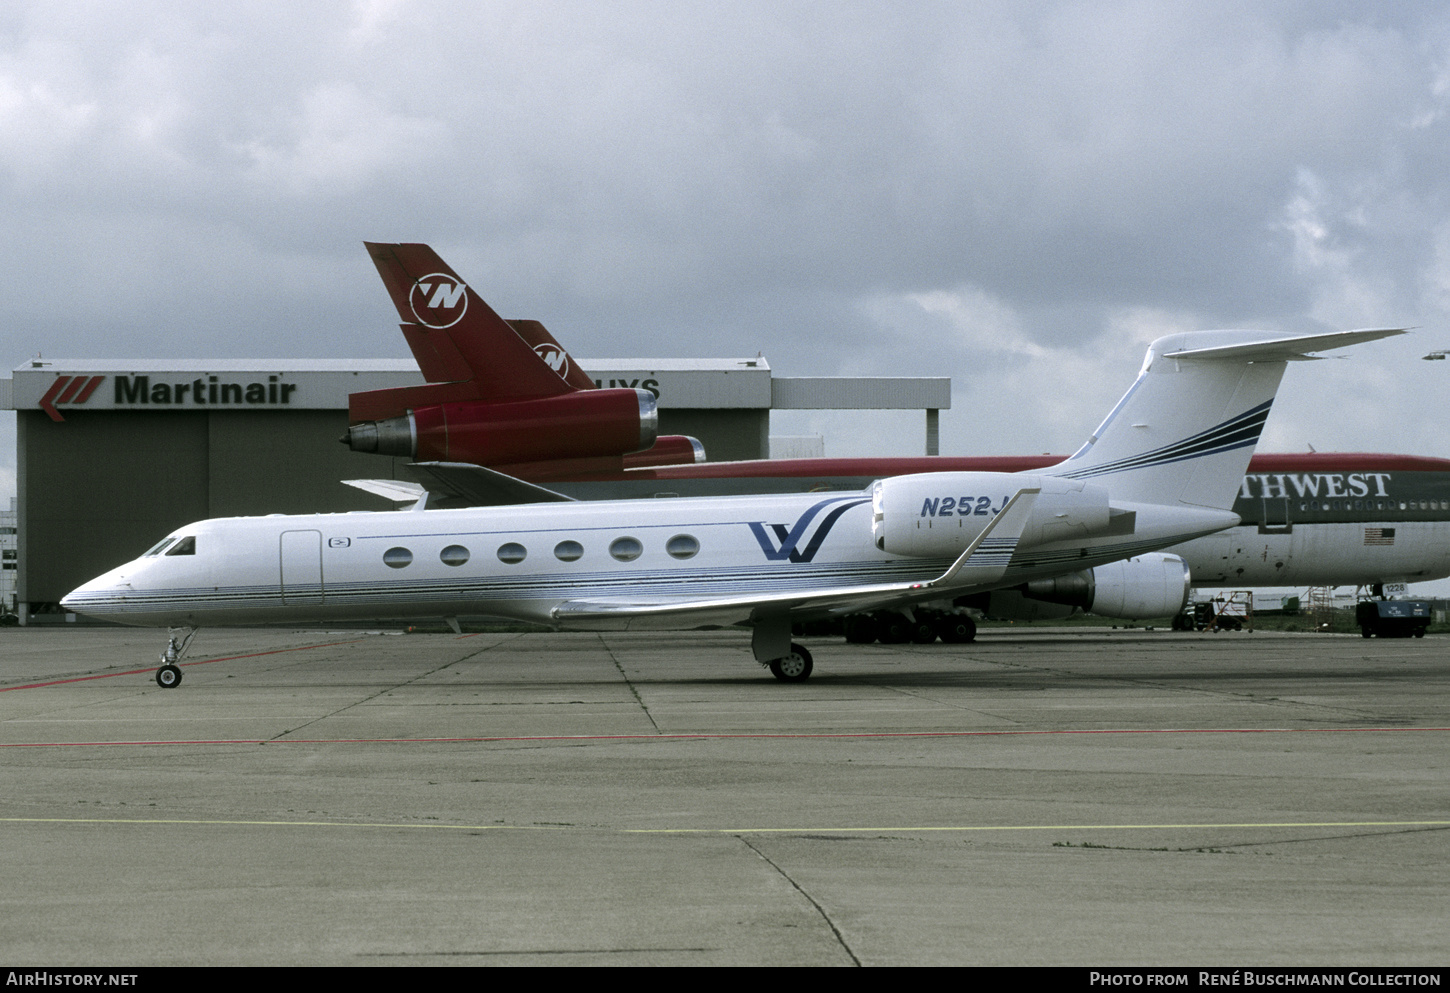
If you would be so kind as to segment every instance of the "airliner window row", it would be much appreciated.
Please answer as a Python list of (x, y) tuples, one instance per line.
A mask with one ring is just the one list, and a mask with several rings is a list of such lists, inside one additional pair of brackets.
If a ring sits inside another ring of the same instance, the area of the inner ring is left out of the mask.
[[(1299, 511), (1395, 510), (1396, 501), (1364, 500), (1303, 501), (1299, 505)], [(1436, 500), (1398, 501), (1398, 509), (1402, 511), (1425, 510), (1450, 510), (1450, 501)]]
[[(618, 561), (629, 562), (639, 558), (644, 552), (644, 544), (633, 536), (621, 536), (609, 544), (609, 554)], [(700, 543), (693, 535), (681, 534), (671, 537), (665, 544), (666, 553), (679, 561), (694, 557), (700, 550)], [(507, 542), (497, 548), (496, 555), (501, 562), (512, 565), (524, 562), (528, 553), (527, 547), (517, 542)], [(574, 562), (582, 558), (585, 552), (584, 546), (576, 540), (563, 540), (553, 548), (554, 557), (564, 562)], [(471, 559), (469, 548), (456, 544), (445, 547), (438, 555), (443, 564), (455, 567), (463, 565)], [(414, 556), (410, 549), (399, 546), (384, 551), (383, 560), (386, 565), (395, 569), (405, 568), (413, 562)], [(150, 554), (158, 552), (164, 543)]]

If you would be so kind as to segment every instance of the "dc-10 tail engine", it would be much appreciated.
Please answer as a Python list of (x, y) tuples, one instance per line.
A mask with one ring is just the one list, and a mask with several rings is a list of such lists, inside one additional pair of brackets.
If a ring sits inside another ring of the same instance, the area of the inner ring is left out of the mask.
[(581, 391), (549, 397), (494, 403), (474, 399), (415, 407), (402, 416), (353, 424), (343, 439), (353, 450), (413, 458), (418, 461), (453, 461), (493, 465), (628, 454), (650, 448), (658, 437), (657, 401), (649, 391), (622, 388)]

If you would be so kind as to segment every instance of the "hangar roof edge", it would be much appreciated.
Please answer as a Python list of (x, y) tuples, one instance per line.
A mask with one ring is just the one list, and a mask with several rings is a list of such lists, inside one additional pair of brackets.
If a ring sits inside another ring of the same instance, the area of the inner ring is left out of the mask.
[[(13, 368), (14, 373), (73, 372), (128, 372), (134, 370), (162, 373), (179, 372), (418, 372), (418, 364), (412, 358), (373, 359), (248, 358), (244, 359), (124, 358), (120, 359), (39, 358), (28, 360)], [(771, 372), (765, 357), (693, 359), (671, 358), (584, 358), (575, 356), (574, 361), (590, 371), (636, 371), (647, 370), (693, 372)]]

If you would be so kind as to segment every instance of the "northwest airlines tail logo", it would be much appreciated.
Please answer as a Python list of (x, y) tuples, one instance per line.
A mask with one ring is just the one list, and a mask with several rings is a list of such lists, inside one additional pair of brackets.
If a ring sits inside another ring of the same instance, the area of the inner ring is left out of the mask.
[[(837, 520), (848, 510), (871, 501), (869, 497), (849, 496), (832, 498), (815, 504), (799, 517), (793, 527), (785, 524), (767, 524), (751, 522), (750, 527), (767, 559), (771, 561), (789, 561), (793, 563), (810, 563)], [(837, 505), (827, 513), (811, 532), (811, 526), (819, 513), (832, 504)]]
[(544, 343), (535, 346), (534, 351), (545, 363), (563, 379), (567, 379), (569, 372), (569, 356), (558, 344)]
[(418, 279), (410, 291), (409, 304), (419, 323), (430, 328), (441, 329), (453, 326), (464, 316), (467, 308), (467, 288), (465, 283), (448, 274), (434, 273)]

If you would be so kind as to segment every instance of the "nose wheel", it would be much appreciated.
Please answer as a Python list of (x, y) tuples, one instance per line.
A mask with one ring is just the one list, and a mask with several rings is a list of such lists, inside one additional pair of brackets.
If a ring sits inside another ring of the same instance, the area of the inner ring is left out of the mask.
[(182, 680), (182, 673), (179, 664), (189, 648), (198, 629), (189, 628), (171, 628), (168, 632), (168, 644), (160, 658), (162, 665), (156, 672), (155, 678), (158, 686), (164, 689), (176, 688)]

